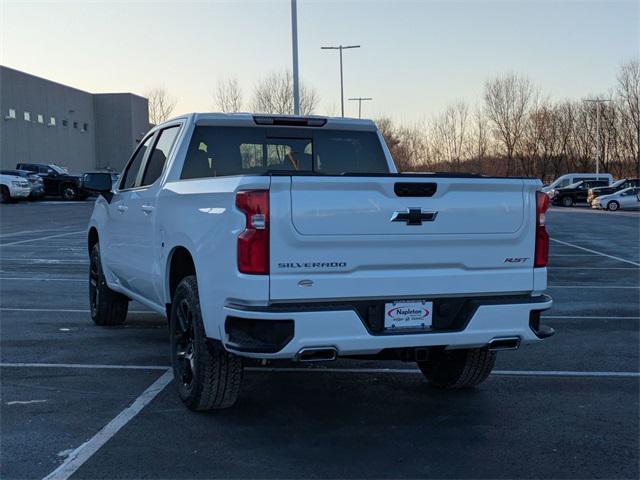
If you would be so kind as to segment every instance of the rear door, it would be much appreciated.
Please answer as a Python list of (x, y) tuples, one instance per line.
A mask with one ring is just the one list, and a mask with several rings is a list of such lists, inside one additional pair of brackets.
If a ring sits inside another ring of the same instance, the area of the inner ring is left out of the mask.
[(408, 298), (450, 295), (476, 295), (527, 292), (533, 288), (535, 193), (541, 182), (517, 179), (465, 178), (466, 177), (408, 176), (307, 176), (273, 177), (271, 188), (271, 299), (277, 300), (360, 298)]
[(154, 135), (149, 135), (141, 143), (128, 163), (124, 170), (118, 187), (115, 192), (109, 205), (109, 220), (106, 225), (105, 230), (106, 241), (101, 246), (101, 253), (103, 257), (103, 262), (115, 275), (124, 287), (130, 289), (137, 279), (135, 271), (132, 267), (132, 263), (135, 259), (135, 252), (139, 251), (140, 246), (133, 242), (130, 233), (135, 228), (135, 224), (138, 220), (130, 206), (132, 199), (139, 195), (135, 192), (139, 187), (138, 180), (147, 155), (150, 149)]
[(161, 186), (161, 177), (174, 145), (181, 123), (162, 129), (157, 133), (153, 143), (153, 147), (147, 157), (137, 181), (136, 188), (131, 192), (127, 202), (127, 228), (125, 232), (129, 239), (127, 271), (129, 271), (131, 290), (154, 303), (161, 304), (162, 293), (160, 288), (164, 271), (160, 271), (159, 262), (163, 232), (157, 230), (157, 214), (156, 210), (158, 193)]

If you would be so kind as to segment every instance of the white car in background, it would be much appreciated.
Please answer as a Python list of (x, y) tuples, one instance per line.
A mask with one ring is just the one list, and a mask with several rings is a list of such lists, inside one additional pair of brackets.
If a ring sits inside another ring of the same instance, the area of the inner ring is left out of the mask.
[(31, 187), (29, 181), (22, 177), (15, 175), (0, 174), (0, 186), (2, 203), (7, 203), (15, 199), (25, 199), (31, 194)]
[(606, 209), (610, 211), (616, 211), (620, 209), (625, 209), (640, 208), (640, 187), (630, 187), (612, 194), (598, 197), (595, 198), (592, 203), (592, 208), (601, 209)]

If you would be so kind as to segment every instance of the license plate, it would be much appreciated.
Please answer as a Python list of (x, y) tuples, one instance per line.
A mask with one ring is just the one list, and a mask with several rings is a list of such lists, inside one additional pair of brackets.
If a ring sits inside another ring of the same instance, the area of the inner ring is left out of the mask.
[(432, 324), (432, 318), (433, 302), (417, 300), (418, 301), (398, 301), (385, 304), (385, 320), (384, 318), (385, 329), (420, 328), (431, 328)]

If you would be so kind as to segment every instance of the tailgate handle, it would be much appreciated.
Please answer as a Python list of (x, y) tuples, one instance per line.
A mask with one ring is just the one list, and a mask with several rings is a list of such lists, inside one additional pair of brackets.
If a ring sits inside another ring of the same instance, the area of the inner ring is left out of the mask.
[(437, 184), (435, 183), (400, 182), (394, 184), (394, 192), (399, 197), (430, 197), (434, 195), (437, 189)]

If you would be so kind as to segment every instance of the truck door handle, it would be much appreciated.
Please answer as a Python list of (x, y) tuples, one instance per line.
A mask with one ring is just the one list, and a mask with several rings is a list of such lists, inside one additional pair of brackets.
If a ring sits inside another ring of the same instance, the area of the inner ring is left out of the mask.
[(147, 215), (153, 212), (154, 211), (154, 207), (149, 205), (142, 205), (141, 208), (142, 211)]
[(119, 205), (115, 208), (121, 213), (124, 213), (128, 208), (127, 206), (123, 205)]

